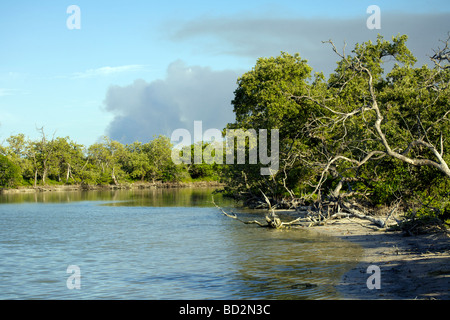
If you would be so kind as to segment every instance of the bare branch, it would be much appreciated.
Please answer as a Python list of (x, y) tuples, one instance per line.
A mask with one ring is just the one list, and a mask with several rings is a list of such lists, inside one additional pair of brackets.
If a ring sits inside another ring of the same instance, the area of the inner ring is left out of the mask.
[[(443, 49), (438, 48), (438, 50), (434, 52), (436, 53), (431, 57), (431, 59), (435, 64), (438, 67), (442, 69), (446, 69), (450, 68), (450, 57), (450, 49), (449, 44), (450, 38), (450, 34), (449, 32), (448, 38), (445, 42), (441, 41), (445, 45)], [(441, 63), (446, 61), (448, 63), (445, 65), (441, 65), (443, 64)]]
[[(351, 116), (357, 113), (361, 110), (371, 110), (375, 111), (376, 119), (374, 126), (375, 130), (383, 145), (387, 154), (392, 157), (415, 166), (432, 166), (438, 169), (448, 177), (450, 177), (450, 170), (442, 155), (431, 143), (420, 140), (416, 140), (410, 143), (406, 150), (407, 152), (400, 153), (393, 151), (386, 137), (381, 128), (381, 124), (383, 120), (383, 117), (379, 108), (373, 84), (373, 76), (369, 69), (364, 67), (360, 62), (356, 64), (352, 62), (352, 66), (354, 70), (367, 74), (368, 78), (367, 83), (371, 98), (371, 107), (364, 107), (357, 109), (348, 114)], [(406, 155), (412, 147), (418, 145), (422, 145), (429, 149), (437, 159), (438, 162), (428, 159), (409, 158)], [(447, 41), (445, 50), (448, 50), (448, 41)], [(333, 43), (333, 50), (337, 52)], [(351, 63), (347, 59), (344, 58), (347, 63)], [(447, 112), (444, 117), (449, 113)]]
[(223, 215), (241, 222), (245, 224), (256, 224), (260, 226), (261, 227), (267, 227), (267, 225), (265, 225), (256, 220), (249, 221), (241, 220), (238, 216), (234, 214), (230, 214), (225, 211), (215, 203), (214, 198), (214, 196), (212, 196), (212, 203), (221, 211)]

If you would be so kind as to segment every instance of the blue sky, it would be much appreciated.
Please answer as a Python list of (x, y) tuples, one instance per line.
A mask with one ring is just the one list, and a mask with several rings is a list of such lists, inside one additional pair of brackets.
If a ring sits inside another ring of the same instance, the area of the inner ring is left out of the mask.
[[(0, 144), (12, 134), (23, 133), (32, 139), (40, 137), (36, 128), (44, 127), (46, 133), (67, 136), (79, 143), (89, 146), (105, 134), (124, 143), (129, 143), (135, 140), (148, 141), (156, 134), (167, 134), (179, 127), (190, 128), (194, 120), (204, 120), (204, 131), (209, 127), (222, 128), (233, 119), (231, 101), (237, 77), (253, 67), (258, 57), (276, 55), (281, 51), (298, 52), (318, 71), (331, 72), (337, 59), (321, 41), (332, 38), (337, 44), (361, 42), (376, 38), (378, 32), (388, 38), (399, 33), (406, 33), (410, 38), (410, 46), (421, 62), (426, 62), (426, 55), (439, 45), (438, 39), (445, 39), (450, 29), (450, 5), (448, 1), (278, 1), (102, 1), (64, 1), (60, 0), (18, 1), (2, 0), (0, 7)], [(369, 15), (365, 10), (373, 3), (381, 8), (381, 30), (368, 30), (365, 23)], [(70, 15), (65, 10), (72, 4), (80, 6), (81, 29), (68, 30), (66, 22)]]

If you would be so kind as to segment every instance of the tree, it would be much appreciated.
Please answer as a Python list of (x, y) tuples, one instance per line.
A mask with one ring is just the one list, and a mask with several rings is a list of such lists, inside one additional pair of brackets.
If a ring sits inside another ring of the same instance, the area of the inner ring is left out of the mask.
[(20, 168), (6, 157), (5, 155), (0, 155), (0, 186), (9, 188), (10, 187), (16, 187), (19, 182), (21, 178), (20, 172)]
[(36, 188), (39, 175), (44, 186), (46, 183), (46, 179), (48, 175), (50, 168), (52, 168), (52, 162), (56, 160), (53, 156), (54, 148), (54, 134), (52, 140), (48, 141), (43, 127), (37, 129), (41, 135), (41, 140), (37, 141), (32, 141), (28, 140), (27, 143), (26, 156), (30, 161), (33, 174), (34, 183), (33, 184)]
[[(234, 91), (235, 97), (232, 102), (236, 116), (236, 124), (238, 128), (247, 129), (259, 129), (276, 128), (280, 130), (280, 136), (287, 138), (294, 137), (299, 125), (308, 114), (309, 110), (306, 106), (300, 106), (287, 95), (284, 93), (288, 92), (293, 95), (300, 96), (308, 93), (309, 86), (307, 82), (311, 77), (312, 68), (307, 65), (307, 60), (302, 60), (298, 54), (293, 55), (283, 52), (279, 57), (261, 58), (258, 59), (255, 67), (250, 71), (241, 76), (238, 80), (238, 88)], [(228, 127), (233, 127), (232, 123)]]
[(146, 154), (148, 158), (149, 164), (148, 176), (151, 181), (154, 182), (157, 180), (168, 181), (173, 180), (177, 180), (179, 176), (179, 171), (178, 167), (174, 164), (171, 158), (171, 150), (173, 146), (170, 140), (170, 138), (162, 135), (157, 136), (151, 141), (143, 146), (143, 150)]
[[(438, 199), (445, 196), (450, 177), (448, 149), (450, 145), (449, 107), (450, 103), (450, 77), (448, 40), (443, 49), (438, 49), (432, 59), (435, 64), (432, 68), (426, 66), (414, 67), (416, 60), (406, 45), (407, 36), (398, 36), (387, 42), (380, 35), (375, 43), (369, 42), (356, 45), (351, 54), (340, 53), (332, 41), (328, 42), (340, 60), (334, 73), (327, 79), (321, 74), (316, 74), (314, 78), (309, 77), (310, 68), (296, 56), (290, 56), (283, 52), (279, 58), (259, 59), (255, 67), (240, 78), (233, 102), (236, 114), (236, 122), (228, 127), (252, 127), (280, 128), (280, 169), (278, 175), (270, 177), (270, 184), (262, 177), (258, 177), (250, 166), (233, 167), (228, 170), (235, 181), (234, 190), (242, 191), (247, 189), (246, 197), (261, 196), (261, 190), (271, 195), (280, 204), (289, 197), (288, 204), (318, 200), (335, 204), (338, 213), (347, 204), (347, 213), (352, 210), (348, 199), (371, 206), (379, 204), (388, 205), (394, 200), (403, 199), (404, 203), (415, 200), (418, 193)], [(388, 73), (385, 69), (384, 62), (387, 58), (397, 63)], [(449, 203), (446, 199), (438, 211), (442, 212)]]
[(18, 135), (13, 135), (6, 139), (8, 145), (5, 149), (4, 153), (8, 158), (11, 161), (19, 168), (21, 176), (25, 179), (30, 178), (32, 170), (31, 163), (27, 157), (28, 143), (27, 139), (26, 139), (24, 134), (16, 134)]
[(126, 152), (126, 156), (124, 160), (123, 167), (124, 171), (126, 171), (132, 179), (139, 179), (144, 182), (146, 176), (148, 173), (150, 168), (150, 164), (146, 154), (144, 152), (144, 146), (141, 142), (135, 141), (137, 142), (125, 146)]
[[(213, 179), (217, 180), (221, 173), (221, 165), (213, 161), (215, 157), (215, 152), (216, 150), (212, 148), (212, 142), (207, 142), (201, 141), (191, 145), (191, 164), (189, 164), (187, 170), (189, 174), (192, 179)], [(202, 158), (201, 163), (196, 163), (195, 158), (195, 148), (198, 148), (198, 150), (201, 150)], [(220, 141), (215, 143), (221, 143)], [(209, 151), (212, 154), (208, 154)], [(211, 146), (211, 148), (207, 147)]]
[[(299, 162), (299, 155), (304, 156), (312, 147), (318, 143), (318, 139), (312, 139), (302, 132), (310, 116), (314, 111), (314, 104), (308, 101), (299, 105), (291, 96), (304, 96), (311, 92), (312, 68), (297, 54), (293, 55), (284, 52), (278, 57), (262, 58), (258, 59), (254, 68), (240, 77), (237, 82), (238, 86), (235, 92), (235, 97), (232, 102), (236, 116), (236, 122), (227, 125), (228, 129), (253, 129), (258, 133), (260, 129), (279, 129), (280, 170), (272, 176), (260, 176), (260, 165), (239, 164), (225, 167), (224, 171), (227, 178), (229, 190), (235, 195), (254, 200), (265, 205), (261, 190), (265, 190), (269, 197), (279, 201), (281, 196), (288, 190), (300, 188), (302, 184), (310, 180), (308, 169)], [(315, 82), (323, 76), (317, 73)]]
[[(416, 60), (406, 46), (407, 36), (395, 37), (391, 43), (380, 37), (375, 45), (370, 42), (355, 47), (354, 56), (341, 55), (331, 41), (333, 49), (341, 59), (335, 74), (330, 77), (327, 95), (316, 96), (312, 95), (292, 96), (300, 105), (305, 101), (314, 102), (319, 111), (311, 128), (310, 135), (324, 134), (327, 138), (327, 151), (321, 152), (326, 157), (316, 191), (322, 186), (328, 173), (332, 172), (340, 180), (332, 192), (336, 197), (347, 180), (358, 178), (364, 171), (360, 168), (370, 161), (378, 161), (384, 157), (417, 167), (426, 166), (433, 167), (449, 179), (450, 173), (444, 151), (449, 145), (445, 138), (449, 136), (448, 121), (447, 115), (450, 113), (448, 101), (450, 95), (449, 86), (449, 72), (439, 66), (429, 70), (426, 66), (416, 69), (412, 67)], [(385, 57), (393, 58), (402, 65), (396, 64), (385, 80), (381, 76), (383, 70), (381, 66)], [(337, 164), (342, 164), (338, 170)]]
[(8, 145), (0, 147), (0, 154), (6, 156), (9, 162), (13, 163), (19, 170), (19, 174), (22, 178), (18, 183), (32, 183), (36, 188), (39, 182), (44, 185), (48, 183), (70, 184), (74, 183), (87, 184), (113, 184), (118, 185), (124, 181), (175, 181), (188, 177), (187, 168), (183, 165), (176, 165), (172, 162), (171, 155), (172, 145), (169, 138), (164, 136), (159, 136), (147, 143), (135, 142), (128, 145), (124, 145), (105, 136), (100, 142), (93, 144), (87, 148), (73, 141), (68, 137), (57, 137), (53, 135), (51, 140), (47, 139), (46, 133), (40, 128), (41, 139), (35, 140), (27, 139), (24, 134), (13, 135), (6, 139)]
[(120, 143), (109, 138), (105, 136), (102, 143), (96, 143), (92, 145), (88, 148), (88, 156), (101, 171), (101, 177), (99, 183), (108, 183), (112, 182), (116, 185), (118, 185), (121, 178), (124, 178), (125, 174), (122, 169), (121, 165), (125, 160), (125, 150), (124, 146)]
[(66, 183), (70, 183), (68, 181), (77, 182), (76, 174), (82, 169), (85, 163), (84, 158), (83, 150), (83, 146), (72, 141), (67, 137), (63, 138), (59, 137), (53, 141), (54, 147), (54, 164), (55, 164), (53, 172), (55, 180)]

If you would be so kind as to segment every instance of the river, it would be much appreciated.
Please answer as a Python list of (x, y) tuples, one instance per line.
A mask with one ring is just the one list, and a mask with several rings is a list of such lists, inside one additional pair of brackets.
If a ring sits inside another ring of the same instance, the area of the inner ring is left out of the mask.
[[(0, 195), (0, 299), (148, 299), (152, 300), (233, 299), (337, 299), (341, 298), (335, 287), (342, 275), (356, 264), (363, 251), (354, 244), (305, 230), (272, 230), (244, 224), (224, 216), (211, 202), (212, 189), (181, 188), (177, 189), (162, 189), (25, 193)], [(262, 213), (241, 209), (231, 200), (215, 194), (215, 202), (229, 210), (234, 210), (242, 219), (263, 219)]]

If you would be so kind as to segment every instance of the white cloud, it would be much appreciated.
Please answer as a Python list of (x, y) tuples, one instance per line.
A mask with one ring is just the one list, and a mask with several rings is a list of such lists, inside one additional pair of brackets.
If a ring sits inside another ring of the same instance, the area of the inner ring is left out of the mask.
[(112, 113), (114, 117), (107, 129), (108, 136), (123, 143), (130, 143), (137, 140), (143, 142), (151, 140), (154, 135), (164, 134), (170, 137), (174, 129), (184, 128), (192, 132), (194, 121), (198, 120), (203, 121), (204, 130), (211, 128), (223, 129), (228, 122), (234, 122), (234, 116), (231, 103), (239, 74), (231, 70), (215, 71), (208, 67), (194, 66), (187, 66), (181, 61), (176, 61), (168, 66), (166, 78), (148, 82), (139, 79), (127, 86), (110, 86), (105, 99), (105, 110)]
[(77, 72), (72, 74), (72, 78), (78, 79), (81, 78), (87, 78), (107, 76), (119, 73), (136, 71), (141, 70), (146, 66), (144, 65), (123, 65), (125, 66), (121, 66), (113, 67), (107, 66), (94, 69), (89, 69), (85, 71), (81, 72)]

